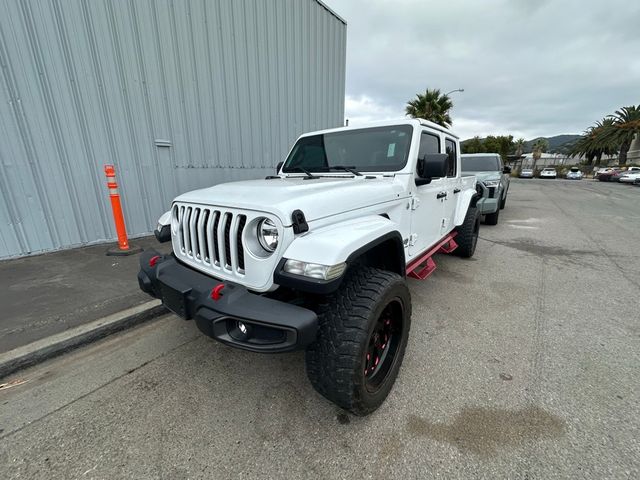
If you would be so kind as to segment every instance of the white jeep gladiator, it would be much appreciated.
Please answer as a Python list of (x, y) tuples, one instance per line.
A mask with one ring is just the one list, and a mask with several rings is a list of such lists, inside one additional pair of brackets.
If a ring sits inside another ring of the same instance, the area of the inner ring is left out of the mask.
[(411, 300), (406, 277), (425, 278), (435, 269), (433, 253), (454, 251), (464, 258), (473, 256), (480, 227), (475, 176), (462, 177), (458, 138), (448, 130), (428, 121), (411, 119), (359, 127), (346, 127), (302, 134), (283, 163), (278, 165), (277, 174), (264, 179), (227, 183), (177, 196), (170, 210), (161, 217), (156, 232), (159, 241), (172, 241), (173, 254), (163, 256), (153, 250), (142, 253), (138, 278), (142, 290), (163, 301), (164, 305), (183, 318), (194, 319), (201, 332), (232, 347), (267, 353), (304, 349), (308, 377), (317, 391), (341, 407), (360, 416), (374, 411), (386, 398), (398, 374), (406, 348), (411, 321)]

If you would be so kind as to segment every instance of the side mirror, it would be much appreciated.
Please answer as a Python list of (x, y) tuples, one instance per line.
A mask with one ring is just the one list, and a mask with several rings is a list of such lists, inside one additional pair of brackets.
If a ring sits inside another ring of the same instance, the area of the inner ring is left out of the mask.
[(434, 153), (431, 154), (426, 154), (422, 159), (418, 159), (417, 170), (418, 179), (416, 179), (416, 185), (422, 185), (430, 183), (433, 178), (439, 178), (447, 176), (448, 158), (448, 154)]
[(508, 174), (510, 174), (512, 172), (512, 168), (509, 166), (504, 166), (503, 171), (503, 173)]
[(285, 162), (281, 161), (277, 163), (276, 169), (276, 173), (277, 175), (280, 171), (284, 163)]

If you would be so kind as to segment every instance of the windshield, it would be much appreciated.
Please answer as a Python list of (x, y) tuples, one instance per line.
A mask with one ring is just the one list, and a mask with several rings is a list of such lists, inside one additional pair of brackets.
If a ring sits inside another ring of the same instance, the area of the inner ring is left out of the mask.
[(468, 157), (463, 155), (461, 158), (462, 164), (462, 170), (468, 172), (491, 171), (496, 171), (500, 170), (499, 160), (497, 156), (493, 155)]
[(571, 172), (576, 173), (580, 172), (581, 171), (577, 168), (574, 167), (570, 169)]
[(402, 169), (406, 164), (411, 141), (412, 125), (397, 125), (336, 132), (307, 136), (299, 139), (289, 155), (282, 169), (283, 173), (296, 173), (303, 169), (310, 172), (328, 172), (333, 167), (348, 167), (357, 171), (370, 172), (397, 171)]

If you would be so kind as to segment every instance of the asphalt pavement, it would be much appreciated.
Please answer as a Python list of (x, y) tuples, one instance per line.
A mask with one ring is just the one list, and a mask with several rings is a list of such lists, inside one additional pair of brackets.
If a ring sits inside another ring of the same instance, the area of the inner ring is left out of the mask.
[(316, 394), (306, 379), (302, 352), (270, 356), (234, 350), (202, 336), (193, 324), (168, 315), (13, 375), (0, 390), (0, 478), (153, 478), (405, 478), (483, 478), (538, 479), (569, 478), (640, 478), (640, 308), (640, 258), (635, 252), (640, 244), (640, 188), (592, 181), (514, 180), (498, 226), (482, 226), (476, 255), (469, 260), (443, 255), (437, 256), (438, 270), (424, 282), (410, 280), (414, 308), (412, 328), (404, 363), (392, 394), (377, 412), (362, 419), (346, 414)]
[[(136, 276), (139, 268), (138, 255), (124, 256), (106, 256), (105, 252), (116, 244), (101, 244), (87, 247), (71, 249), (15, 259), (0, 261), (0, 303), (2, 310), (0, 317), (0, 353), (9, 351), (142, 304), (151, 299), (139, 290)], [(159, 244), (154, 236), (134, 239), (132, 244), (165, 252), (170, 251), (170, 244)]]

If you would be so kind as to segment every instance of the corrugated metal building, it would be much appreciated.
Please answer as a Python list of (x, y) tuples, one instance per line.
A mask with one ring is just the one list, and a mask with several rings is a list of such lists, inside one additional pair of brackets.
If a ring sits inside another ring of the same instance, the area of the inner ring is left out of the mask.
[(271, 173), (297, 135), (304, 131), (342, 125), (344, 110), (346, 23), (317, 0), (39, 0), (0, 0), (0, 258), (74, 246), (116, 238), (102, 166), (110, 162), (116, 165), (129, 235), (149, 233), (177, 193), (230, 180), (256, 178)]

